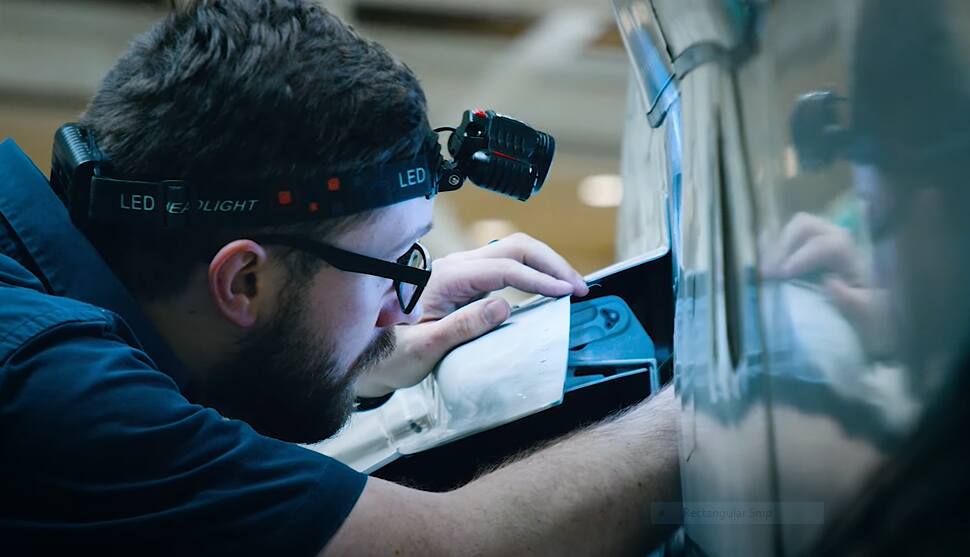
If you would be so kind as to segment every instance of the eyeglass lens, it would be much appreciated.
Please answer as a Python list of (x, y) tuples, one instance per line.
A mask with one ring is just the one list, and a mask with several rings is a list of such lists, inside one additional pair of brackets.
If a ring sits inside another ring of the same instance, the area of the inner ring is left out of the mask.
[[(411, 249), (398, 260), (399, 263), (408, 265), (408, 266), (423, 270), (427, 270), (428, 267), (425, 252), (418, 245), (414, 245)], [(402, 309), (407, 308), (411, 303), (417, 289), (416, 285), (403, 282), (399, 282), (397, 286), (397, 293)]]

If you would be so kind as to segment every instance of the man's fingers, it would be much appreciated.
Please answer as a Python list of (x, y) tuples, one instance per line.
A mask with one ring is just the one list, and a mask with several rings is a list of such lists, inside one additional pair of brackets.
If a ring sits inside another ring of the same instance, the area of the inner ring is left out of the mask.
[(808, 213), (800, 212), (793, 216), (783, 229), (781, 237), (780, 250), (781, 254), (792, 254), (815, 236), (828, 234), (842, 230), (835, 225), (819, 217)]
[(491, 298), (475, 302), (457, 310), (437, 321), (429, 324), (432, 331), (432, 336), (427, 346), (436, 361), (453, 348), (461, 344), (478, 337), (490, 331), (508, 319), (511, 309), (508, 302), (500, 298)]
[(512, 259), (479, 259), (464, 262), (460, 269), (456, 269), (472, 290), (479, 292), (491, 292), (510, 287), (528, 292), (545, 296), (556, 297), (571, 295), (577, 292), (574, 284), (551, 276)]
[(588, 288), (583, 278), (561, 255), (544, 243), (524, 234), (518, 233), (475, 250), (456, 255), (463, 260), (476, 259), (511, 259), (546, 274), (574, 285), (575, 294), (582, 295), (588, 294)]
[(822, 235), (816, 236), (785, 257), (781, 265), (782, 274), (788, 278), (793, 278), (821, 272), (836, 272), (849, 281), (858, 282), (860, 278), (857, 268), (857, 262), (852, 259), (857, 255), (848, 235), (829, 233)]

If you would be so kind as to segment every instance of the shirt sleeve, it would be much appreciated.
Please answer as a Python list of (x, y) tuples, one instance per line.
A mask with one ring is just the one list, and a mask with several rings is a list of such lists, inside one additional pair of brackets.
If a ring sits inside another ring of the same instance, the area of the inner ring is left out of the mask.
[(305, 448), (259, 435), (242, 421), (225, 419), (215, 411), (186, 401), (170, 377), (160, 372), (143, 352), (131, 346), (107, 322), (65, 323), (37, 334), (0, 365), (0, 493), (0, 546), (30, 548), (33, 555), (55, 547), (98, 547), (101, 553), (192, 555), (316, 555), (346, 519), (365, 485), (366, 477), (332, 459)]

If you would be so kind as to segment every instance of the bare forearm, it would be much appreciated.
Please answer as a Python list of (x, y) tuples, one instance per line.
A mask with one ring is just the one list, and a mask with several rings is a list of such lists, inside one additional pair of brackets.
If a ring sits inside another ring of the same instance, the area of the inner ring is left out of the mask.
[(480, 524), (483, 538), (472, 537), (469, 554), (564, 555), (597, 555), (642, 554), (670, 531), (670, 525), (651, 524), (651, 504), (679, 501), (677, 409), (672, 390), (668, 388), (643, 405), (617, 418), (571, 436), (481, 478), (452, 493), (462, 501), (462, 518)]
[(326, 550), (324, 555), (462, 555), (487, 556), (524, 555), (641, 555), (670, 531), (671, 525), (651, 523), (651, 504), (680, 501), (677, 411), (672, 389), (668, 388), (646, 403), (614, 419), (575, 434), (502, 467), (448, 494), (423, 492), (371, 477), (355, 508)]

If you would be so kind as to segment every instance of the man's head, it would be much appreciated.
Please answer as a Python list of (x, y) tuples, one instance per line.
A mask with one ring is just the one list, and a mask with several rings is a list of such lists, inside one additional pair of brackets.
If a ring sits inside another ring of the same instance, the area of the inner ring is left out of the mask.
[[(136, 41), (107, 76), (80, 123), (93, 133), (118, 177), (149, 180), (177, 179), (225, 187), (229, 193), (238, 183), (275, 189), (289, 183), (326, 182), (325, 177), (413, 155), (429, 146), (426, 100), (413, 73), (378, 44), (365, 39), (310, 0), (200, 0), (173, 14)], [(307, 254), (246, 239), (260, 233), (271, 232), (302, 236), (373, 257), (392, 260), (405, 251), (430, 225), (431, 201), (419, 199), (349, 217), (263, 229), (132, 230), (102, 225), (86, 228), (87, 235), (150, 315), (194, 374), (197, 397), (230, 416), (248, 420), (259, 431), (286, 439), (309, 442), (332, 434), (348, 412), (355, 369), (382, 356), (393, 345), (390, 326), (412, 319), (401, 312), (389, 279), (338, 271)]]
[[(417, 320), (420, 310), (405, 316), (389, 279), (347, 272), (326, 265), (308, 277), (299, 277), (273, 262), (285, 248), (258, 245), (248, 240), (238, 240), (225, 245), (208, 266), (208, 280), (195, 280), (194, 285), (208, 285), (208, 294), (187, 295), (177, 307), (193, 312), (198, 298), (215, 310), (207, 313), (217, 322), (227, 322), (230, 330), (246, 331), (226, 356), (207, 369), (201, 384), (204, 400), (229, 416), (244, 418), (259, 431), (283, 439), (308, 442), (329, 437), (345, 422), (353, 401), (354, 380), (371, 365), (388, 355), (395, 345), (392, 326)], [(378, 210), (329, 241), (337, 247), (384, 260), (394, 260), (429, 230), (432, 203), (424, 199), (416, 199)], [(154, 312), (167, 311), (179, 328), (195, 321), (196, 316), (173, 313), (156, 305)], [(176, 331), (169, 338), (181, 338)]]

